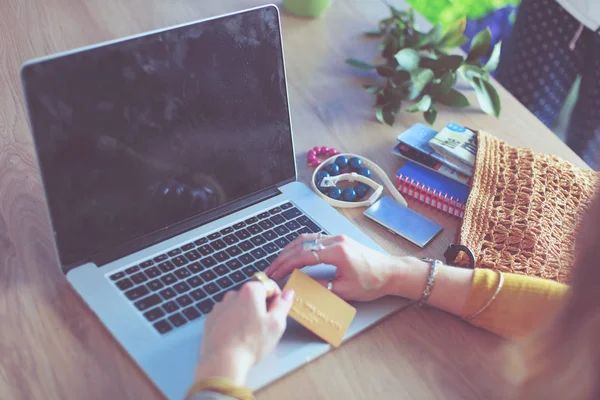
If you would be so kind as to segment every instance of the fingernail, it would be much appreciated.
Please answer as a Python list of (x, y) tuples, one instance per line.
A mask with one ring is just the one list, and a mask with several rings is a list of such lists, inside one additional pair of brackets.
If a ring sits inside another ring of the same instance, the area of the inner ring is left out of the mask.
[(287, 301), (292, 301), (294, 297), (295, 293), (296, 292), (292, 289), (288, 289), (290, 290), (286, 290), (282, 295), (283, 299)]

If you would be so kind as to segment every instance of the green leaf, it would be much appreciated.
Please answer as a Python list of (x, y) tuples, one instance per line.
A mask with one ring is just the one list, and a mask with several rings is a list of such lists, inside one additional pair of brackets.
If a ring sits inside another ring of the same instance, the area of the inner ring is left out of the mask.
[(413, 112), (422, 111), (424, 112), (429, 110), (432, 104), (432, 100), (431, 96), (427, 95), (424, 95), (418, 102), (410, 106), (407, 110), (409, 112)]
[(474, 78), (471, 84), (475, 90), (480, 107), (486, 114), (491, 115), (498, 117), (501, 110), (501, 106), (500, 99), (495, 89), (488, 81), (478, 78)]
[(395, 73), (395, 69), (389, 66), (385, 65), (380, 65), (382, 66), (377, 66), (376, 71), (380, 76), (385, 77), (390, 77), (394, 75)]
[(399, 108), (399, 106), (397, 110), (394, 106), (387, 104), (389, 105), (384, 105), (376, 108), (376, 117), (378, 121), (389, 126), (393, 126)]
[(438, 68), (443, 68), (449, 70), (455, 71), (463, 64), (464, 60), (463, 56), (459, 55), (450, 55), (439, 58), (437, 64)]
[(368, 93), (373, 94), (377, 93), (380, 89), (380, 86), (378, 85), (363, 85), (363, 86)]
[(436, 24), (431, 30), (420, 38), (417, 42), (415, 47), (422, 47), (431, 44), (438, 44), (442, 38), (442, 28), (440, 24)]
[(396, 71), (393, 78), (392, 79), (394, 83), (398, 86), (402, 86), (406, 85), (410, 83), (411, 77), (410, 73), (407, 71), (401, 70), (397, 70), (399, 71)]
[(467, 98), (461, 93), (454, 89), (451, 89), (448, 93), (437, 96), (436, 99), (443, 104), (451, 107), (462, 108), (469, 106), (470, 104)]
[(369, 37), (379, 37), (383, 36), (384, 32), (380, 29), (376, 29), (374, 30), (368, 30), (363, 32), (364, 36)]
[(438, 91), (443, 94), (447, 94), (452, 88), (456, 82), (456, 73), (454, 72), (448, 72), (442, 76), (441, 79), (440, 83), (438, 87)]
[(494, 71), (497, 67), (499, 63), (501, 52), (501, 48), (502, 42), (498, 42), (494, 47), (490, 56), (490, 57), (486, 63), (483, 68), (487, 71), (490, 72)]
[(488, 79), (487, 75), (489, 74), (484, 69), (478, 66), (469, 64), (463, 64), (458, 70), (464, 79), (471, 82), (476, 78), (487, 80)]
[(410, 89), (408, 99), (410, 100), (414, 100), (420, 96), (424, 89), (434, 78), (434, 74), (432, 70), (428, 69), (417, 69), (411, 72), (411, 78)]
[(374, 69), (377, 67), (375, 66), (367, 63), (353, 58), (346, 59), (346, 63), (354, 67), (364, 70), (369, 70)]
[(468, 41), (464, 34), (467, 22), (465, 17), (461, 17), (463, 18), (458, 19), (449, 25), (439, 42), (440, 47), (447, 48), (456, 47), (460, 46)]
[(433, 125), (437, 117), (438, 112), (436, 107), (433, 103), (429, 109), (430, 110), (425, 111), (424, 113), (424, 117), (427, 122), (431, 125)]
[(396, 53), (394, 57), (398, 63), (400, 68), (407, 71), (412, 71), (418, 68), (420, 58), (419, 54), (416, 50), (409, 48), (405, 48)]
[(488, 51), (492, 41), (491, 32), (489, 27), (484, 30), (475, 35), (475, 36), (471, 42), (470, 49), (467, 59), (467, 61), (475, 61), (484, 56), (485, 56)]

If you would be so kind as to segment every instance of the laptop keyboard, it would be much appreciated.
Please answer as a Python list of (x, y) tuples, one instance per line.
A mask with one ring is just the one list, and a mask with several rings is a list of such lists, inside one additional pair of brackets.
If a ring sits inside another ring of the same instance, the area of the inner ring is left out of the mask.
[(123, 270), (108, 276), (114, 283), (153, 326), (160, 334), (164, 334), (191, 321), (209, 313), (216, 302), (220, 301), (228, 290), (238, 290), (254, 273), (265, 270), (288, 243), (303, 233), (326, 233), (313, 221), (289, 202), (229, 226)]

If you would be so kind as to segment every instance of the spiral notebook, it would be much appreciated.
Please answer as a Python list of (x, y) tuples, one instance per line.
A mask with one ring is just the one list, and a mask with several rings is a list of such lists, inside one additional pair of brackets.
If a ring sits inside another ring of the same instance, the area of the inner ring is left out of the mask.
[(460, 218), (464, 217), (464, 212), (465, 204), (469, 194), (470, 188), (466, 185), (457, 182), (430, 169), (408, 160), (398, 171), (396, 181), (396, 186), (401, 193), (407, 197), (426, 204), (441, 211)]

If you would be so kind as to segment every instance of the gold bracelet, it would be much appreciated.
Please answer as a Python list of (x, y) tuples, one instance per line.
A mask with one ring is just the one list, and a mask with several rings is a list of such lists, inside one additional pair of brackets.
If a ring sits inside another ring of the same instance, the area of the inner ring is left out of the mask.
[(241, 400), (254, 400), (254, 396), (252, 391), (250, 388), (243, 386), (239, 386), (233, 383), (230, 379), (222, 377), (212, 377), (195, 382), (188, 391), (184, 399), (188, 399), (195, 393), (202, 390), (211, 390), (227, 396)]
[(422, 260), (430, 263), (429, 275), (428, 280), (425, 287), (423, 292), (418, 302), (420, 306), (421, 305), (426, 304), (431, 293), (431, 291), (434, 285), (436, 276), (438, 271), (438, 266), (442, 263), (438, 260), (426, 258), (423, 258)]
[(467, 321), (471, 320), (478, 316), (479, 315), (489, 307), (496, 298), (500, 291), (503, 285), (504, 281), (504, 276), (501, 271), (497, 270), (496, 271), (499, 276), (499, 282), (495, 292), (491, 298), (489, 300), (480, 310), (468, 317), (464, 318)]

